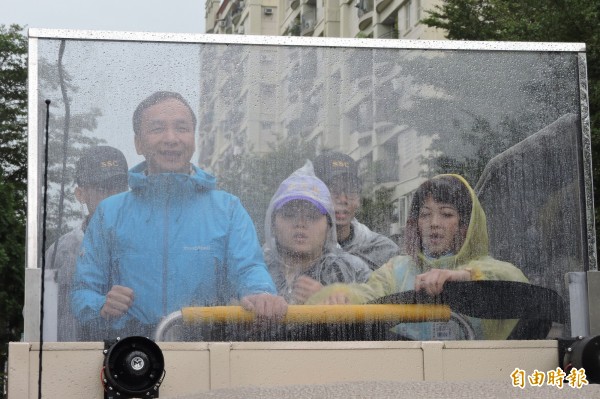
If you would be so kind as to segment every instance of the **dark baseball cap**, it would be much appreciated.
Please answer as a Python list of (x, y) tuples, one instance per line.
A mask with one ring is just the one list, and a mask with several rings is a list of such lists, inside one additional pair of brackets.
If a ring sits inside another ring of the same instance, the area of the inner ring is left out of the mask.
[(119, 185), (124, 189), (127, 189), (128, 164), (122, 152), (113, 147), (107, 146), (94, 146), (84, 150), (76, 165), (76, 184), (83, 187), (96, 186), (104, 186), (108, 185), (112, 186)]
[(334, 178), (340, 176), (345, 176), (348, 181), (356, 184), (360, 184), (360, 180), (358, 176), (358, 167), (354, 159), (347, 155), (337, 152), (325, 152), (315, 158), (313, 162), (313, 166), (316, 176), (324, 182), (329, 185)]

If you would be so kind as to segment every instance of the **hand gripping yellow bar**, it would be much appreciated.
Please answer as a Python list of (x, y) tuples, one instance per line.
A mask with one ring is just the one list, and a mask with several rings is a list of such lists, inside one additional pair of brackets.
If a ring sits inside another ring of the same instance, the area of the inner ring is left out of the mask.
[[(421, 304), (417, 305), (397, 304), (366, 304), (364, 305), (289, 305), (287, 313), (282, 322), (303, 324), (312, 323), (345, 323), (382, 321), (389, 322), (413, 322), (436, 321), (446, 321), (450, 320), (451, 310), (447, 305), (429, 305)], [(188, 324), (221, 322), (230, 323), (239, 323), (252, 322), (255, 317), (253, 312), (247, 311), (240, 306), (216, 306), (212, 307), (189, 307), (180, 309), (184, 323)]]

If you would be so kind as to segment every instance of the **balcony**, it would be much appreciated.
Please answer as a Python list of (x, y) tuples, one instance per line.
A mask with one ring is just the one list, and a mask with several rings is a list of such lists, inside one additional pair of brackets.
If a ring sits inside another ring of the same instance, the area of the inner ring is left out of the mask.
[(357, 141), (360, 147), (367, 148), (367, 149), (371, 148), (372, 140), (371, 132), (370, 131), (366, 131), (358, 132), (360, 131), (356, 131), (352, 133), (354, 133), (358, 135)]
[(394, 1), (392, 0), (376, 0), (376, 9), (378, 13), (380, 13), (386, 9), (388, 5), (392, 3)]
[(364, 30), (372, 24), (373, 14), (373, 0), (357, 0), (354, 6), (358, 9), (357, 11), (357, 15), (359, 19), (359, 30)]
[(373, 17), (373, 13), (372, 11), (368, 13), (363, 15), (359, 20), (359, 30), (362, 31), (366, 30), (370, 25), (371, 27)]
[(355, 6), (358, 10), (357, 9), (357, 14), (359, 18), (359, 30), (363, 31), (367, 28), (372, 24), (373, 16), (373, 0), (357, 0)]

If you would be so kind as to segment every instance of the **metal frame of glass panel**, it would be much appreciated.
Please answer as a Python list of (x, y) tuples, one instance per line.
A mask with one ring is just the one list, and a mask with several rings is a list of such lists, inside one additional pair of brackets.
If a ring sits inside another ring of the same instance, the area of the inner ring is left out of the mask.
[[(593, 207), (593, 193), (591, 159), (591, 138), (589, 116), (585, 44), (577, 43), (480, 42), (447, 41), (384, 40), (376, 39), (312, 38), (228, 35), (178, 34), (61, 30), (29, 29), (29, 133), (37, 132), (29, 136), (28, 159), (28, 212), (27, 235), (27, 269), (38, 269), (40, 261), (42, 208), (41, 175), (43, 155), (43, 142), (40, 138), (42, 133), (37, 131), (39, 110), (37, 98), (38, 88), (38, 69), (39, 41), (45, 39), (64, 39), (78, 41), (152, 42), (163, 43), (218, 44), (300, 47), (428, 50), (477, 51), (488, 52), (564, 52), (577, 54), (578, 60), (579, 93), (580, 99), (582, 163), (583, 174), (581, 183), (584, 190), (585, 234), (587, 238), (586, 257), (586, 270), (597, 270), (597, 260)], [(28, 296), (34, 297), (39, 295), (28, 292)]]

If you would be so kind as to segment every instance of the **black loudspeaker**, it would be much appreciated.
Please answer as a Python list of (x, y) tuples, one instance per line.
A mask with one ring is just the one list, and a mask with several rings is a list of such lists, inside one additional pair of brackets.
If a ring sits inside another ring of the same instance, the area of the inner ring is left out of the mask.
[(146, 337), (132, 336), (121, 339), (117, 338), (113, 343), (106, 343), (105, 355), (101, 378), (105, 392), (105, 399), (121, 398), (125, 399), (134, 398), (159, 398), (159, 388), (165, 375), (164, 364), (164, 358), (161, 350), (156, 343)]
[(564, 353), (563, 368), (567, 373), (571, 368), (584, 369), (585, 371), (586, 377), (589, 383), (596, 384), (600, 383), (600, 336), (592, 336), (588, 337), (579, 337), (570, 342)]

